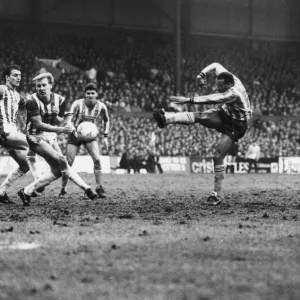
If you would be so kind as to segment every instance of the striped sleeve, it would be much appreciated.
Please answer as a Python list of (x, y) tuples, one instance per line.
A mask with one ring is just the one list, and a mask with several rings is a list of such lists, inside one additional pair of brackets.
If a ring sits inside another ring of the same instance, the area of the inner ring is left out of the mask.
[(223, 93), (218, 93), (210, 95), (203, 96), (209, 103), (216, 104), (222, 104), (229, 103), (233, 102), (237, 100), (237, 95), (233, 89), (229, 89), (229, 90)]
[(79, 101), (77, 100), (75, 100), (72, 104), (69, 112), (67, 113), (74, 115), (74, 116), (77, 115), (79, 108)]
[(107, 122), (108, 120), (108, 114), (106, 105), (103, 103), (101, 103), (101, 114), (100, 112), (102, 119), (103, 117), (104, 122)]

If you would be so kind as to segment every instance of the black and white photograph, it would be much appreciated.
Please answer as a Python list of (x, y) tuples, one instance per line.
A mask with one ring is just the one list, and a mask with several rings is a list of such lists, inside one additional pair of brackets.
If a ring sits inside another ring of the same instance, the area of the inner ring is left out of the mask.
[(300, 295), (300, 60), (300, 0), (0, 0), (0, 300), (300, 300)]

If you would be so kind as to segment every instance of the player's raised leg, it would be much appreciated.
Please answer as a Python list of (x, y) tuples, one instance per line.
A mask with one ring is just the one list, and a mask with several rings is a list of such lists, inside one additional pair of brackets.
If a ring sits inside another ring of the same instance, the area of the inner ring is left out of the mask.
[[(183, 124), (187, 125), (195, 123), (198, 123), (204, 126), (204, 127), (216, 129), (218, 131), (223, 131), (223, 127), (224, 125), (220, 117), (220, 113), (218, 109), (212, 109), (202, 112), (191, 113), (187, 112), (181, 113), (168, 113), (160, 109), (161, 110), (156, 110), (153, 114), (159, 126), (162, 124)], [(225, 170), (225, 166), (223, 162), (226, 155), (233, 144), (235, 140), (223, 133), (216, 147), (213, 159), (214, 163), (214, 191), (211, 192), (207, 200), (214, 205), (217, 205), (221, 203), (221, 194), (222, 186), (224, 178)]]
[(183, 112), (177, 113), (171, 112), (167, 112), (163, 109), (154, 109), (153, 116), (157, 123), (160, 128), (164, 128), (167, 124), (176, 124), (189, 125), (199, 123), (204, 126), (208, 128), (220, 129), (223, 125), (219, 115), (219, 111), (216, 109), (212, 109), (202, 112)]
[(70, 179), (84, 190), (90, 199), (94, 199), (98, 196), (91, 189), (79, 176), (79, 175), (69, 168), (67, 161), (64, 156), (53, 149), (52, 146), (45, 141), (41, 140), (36, 141), (38, 142), (30, 142), (30, 149), (36, 153), (41, 156), (46, 160), (50, 167), (51, 171), (44, 173), (40, 178), (19, 191), (18, 194), (22, 200), (24, 206), (30, 205), (31, 197), (35, 190), (42, 188), (48, 185), (53, 181), (61, 177), (61, 173), (64, 172), (68, 173)]
[(97, 187), (96, 188), (96, 192), (100, 198), (106, 198), (106, 193), (102, 185), (101, 180), (102, 170), (100, 157), (100, 153), (99, 146), (97, 141), (93, 141), (89, 143), (84, 144), (87, 150), (91, 156), (93, 160), (94, 164), (94, 174)]

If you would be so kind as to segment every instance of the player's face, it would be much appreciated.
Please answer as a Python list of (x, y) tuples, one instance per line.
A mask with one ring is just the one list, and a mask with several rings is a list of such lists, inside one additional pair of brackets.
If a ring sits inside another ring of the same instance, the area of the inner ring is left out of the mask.
[(222, 93), (228, 90), (231, 86), (230, 84), (226, 84), (224, 83), (224, 79), (220, 79), (220, 81), (218, 78), (217, 82), (217, 86), (218, 92)]
[(21, 79), (21, 72), (18, 70), (13, 69), (8, 77), (7, 75), (6, 78), (6, 82), (13, 87), (19, 87)]
[(43, 79), (37, 81), (36, 84), (36, 90), (39, 96), (44, 97), (49, 96), (51, 92), (52, 86), (52, 84), (50, 84), (47, 78), (43, 78)]
[(96, 103), (98, 94), (95, 90), (87, 90), (85, 93), (85, 97), (86, 103), (88, 106), (92, 106)]

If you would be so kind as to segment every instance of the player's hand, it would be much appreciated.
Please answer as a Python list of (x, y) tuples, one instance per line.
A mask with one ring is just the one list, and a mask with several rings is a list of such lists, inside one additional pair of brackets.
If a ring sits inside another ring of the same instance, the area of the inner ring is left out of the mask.
[(109, 146), (108, 141), (108, 137), (104, 137), (103, 140), (106, 150), (108, 150), (108, 144)]
[(71, 124), (69, 124), (65, 126), (64, 129), (64, 133), (70, 134), (74, 132), (74, 130), (76, 130), (74, 126)]
[(190, 99), (186, 97), (180, 96), (170, 96), (170, 100), (175, 103), (178, 104), (186, 104), (190, 102)]
[(7, 143), (7, 135), (8, 137), (9, 133), (2, 132), (0, 135), (0, 143), (1, 145)]
[(207, 83), (206, 78), (204, 73), (199, 73), (201, 74), (197, 75), (196, 79), (196, 83), (198, 87), (202, 88), (207, 86)]
[(53, 106), (52, 109), (52, 113), (58, 115), (59, 113), (59, 107), (55, 106)]

